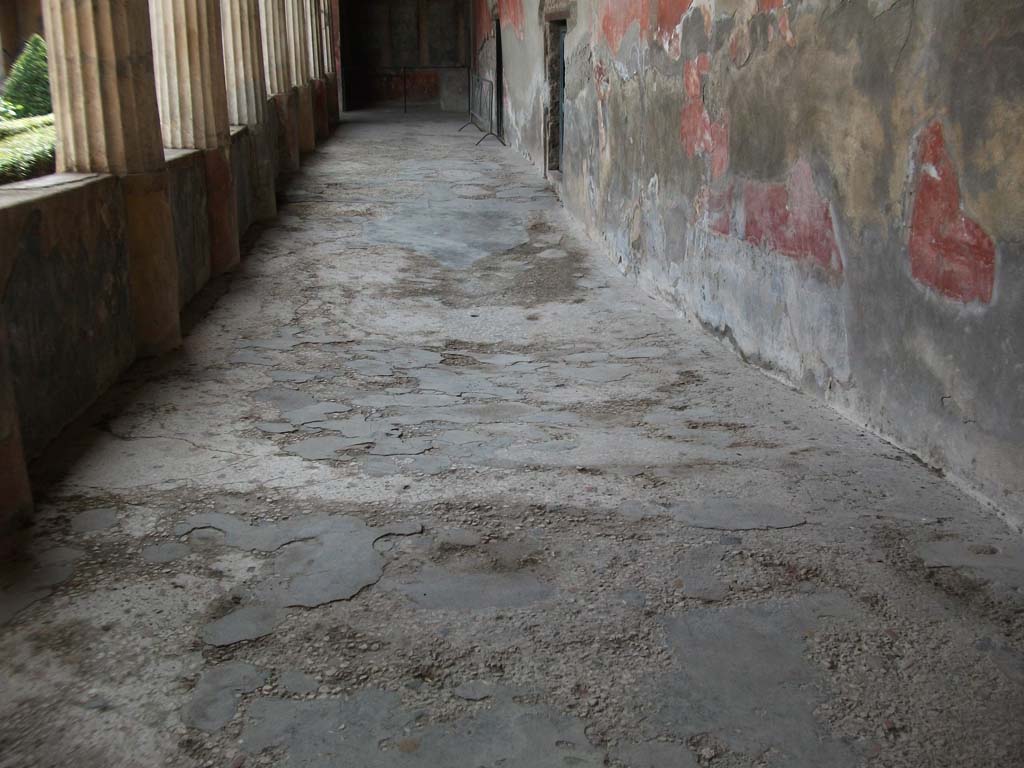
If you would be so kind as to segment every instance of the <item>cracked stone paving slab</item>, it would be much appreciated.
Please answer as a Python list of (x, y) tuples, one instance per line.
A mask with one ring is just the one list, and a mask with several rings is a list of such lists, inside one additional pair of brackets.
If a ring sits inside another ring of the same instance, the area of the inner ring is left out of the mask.
[(383, 573), (383, 559), (372, 546), (381, 538), (392, 535), (412, 535), (423, 530), (419, 524), (411, 523), (372, 529), (359, 519), (342, 516), (319, 518), (304, 518), (291, 523), (253, 527), (231, 516), (213, 513), (194, 517), (177, 527), (177, 536), (186, 536), (194, 532), (212, 529), (223, 533), (225, 546), (274, 554), (264, 571), (250, 587), (251, 602), (211, 623), (203, 631), (203, 640), (212, 645), (223, 646), (268, 635), (284, 618), (283, 608), (296, 607), (313, 608), (336, 601), (350, 599), (363, 589), (377, 582)]
[(505, 768), (563, 768), (567, 766), (604, 766), (604, 754), (590, 745), (581, 722), (557, 714), (545, 708), (519, 705), (507, 693), (490, 708), (447, 726), (417, 727), (415, 713), (401, 707), (399, 698), (391, 693), (368, 691), (349, 698), (325, 702), (292, 701), (272, 698), (262, 699), (252, 709), (240, 741), (246, 751), (257, 752), (271, 748), (284, 748), (289, 768), (326, 768), (337, 765), (340, 760), (367, 768), (501, 765)]

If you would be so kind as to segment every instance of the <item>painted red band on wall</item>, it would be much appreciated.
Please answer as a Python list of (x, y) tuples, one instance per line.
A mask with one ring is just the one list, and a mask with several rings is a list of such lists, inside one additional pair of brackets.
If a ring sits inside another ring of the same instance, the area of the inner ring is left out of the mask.
[(475, 33), (474, 37), (475, 49), (478, 52), (486, 41), (493, 35), (493, 27), (492, 16), (488, 0), (474, 0), (474, 19)]
[(684, 18), (692, 6), (694, 0), (658, 0), (656, 37), (664, 49), (675, 61), (681, 57), (681, 25)]
[(702, 96), (701, 80), (710, 70), (710, 57), (706, 54), (702, 54), (684, 64), (684, 90), (687, 100), (682, 110), (680, 124), (680, 138), (687, 156), (703, 155), (711, 158), (712, 177), (717, 179), (726, 173), (729, 163), (729, 136), (728, 117), (724, 116), (721, 120), (713, 122), (706, 109)]
[(641, 38), (647, 38), (649, 31), (649, 0), (605, 0), (601, 14), (601, 29), (603, 37), (613, 52), (618, 53), (623, 39), (631, 27), (636, 23), (639, 27)]
[(502, 27), (512, 27), (518, 39), (522, 41), (525, 37), (525, 15), (523, 7), (523, 0), (499, 0), (499, 15)]
[(965, 303), (973, 301), (991, 303), (995, 281), (995, 243), (981, 226), (963, 212), (958, 174), (949, 156), (941, 123), (935, 121), (926, 128), (919, 139), (917, 157), (918, 178), (911, 223), (910, 250), (911, 271), (915, 280), (934, 289), (948, 298)]
[(749, 242), (800, 260), (811, 261), (832, 272), (842, 274), (843, 268), (829, 203), (820, 194), (815, 186), (811, 167), (804, 159), (794, 165), (786, 184), (747, 182), (744, 189), (745, 239)]

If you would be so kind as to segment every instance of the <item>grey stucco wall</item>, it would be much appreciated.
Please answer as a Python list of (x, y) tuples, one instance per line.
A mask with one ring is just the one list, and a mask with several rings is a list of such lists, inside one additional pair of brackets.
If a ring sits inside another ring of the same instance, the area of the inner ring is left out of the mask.
[(507, 89), (507, 134), (513, 145), (543, 168), (546, 112), (551, 105), (544, 67), (546, 14), (568, 10), (566, 137), (562, 192), (567, 207), (646, 290), (677, 307), (685, 317), (727, 338), (747, 360), (772, 370), (961, 479), (1018, 523), (1024, 520), (1024, 165), (1024, 7), (1014, 0), (934, 0), (576, 0), (499, 0)]

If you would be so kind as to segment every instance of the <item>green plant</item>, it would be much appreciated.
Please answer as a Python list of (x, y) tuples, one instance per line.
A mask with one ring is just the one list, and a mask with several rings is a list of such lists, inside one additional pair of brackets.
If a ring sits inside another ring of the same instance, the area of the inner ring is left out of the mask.
[(28, 131), (40, 128), (54, 125), (54, 118), (53, 114), (23, 118), (12, 120), (0, 121), (0, 140)]
[(43, 115), (52, 112), (46, 44), (42, 37), (36, 34), (27, 41), (22, 52), (13, 65), (5, 85), (4, 98), (8, 104), (14, 105), (19, 117)]
[(0, 139), (0, 185), (54, 172), (56, 136), (51, 117), (50, 123), (19, 132)]
[(21, 108), (20, 106), (7, 101), (3, 96), (0, 96), (0, 123), (16, 119)]

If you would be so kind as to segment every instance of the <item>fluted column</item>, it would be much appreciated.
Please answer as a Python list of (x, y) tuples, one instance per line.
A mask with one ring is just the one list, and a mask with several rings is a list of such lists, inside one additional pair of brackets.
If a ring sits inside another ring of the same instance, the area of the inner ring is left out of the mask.
[(180, 343), (178, 304), (178, 270), (154, 77), (149, 8), (146, 3), (120, 0), (91, 0), (87, 2), (43, 0), (43, 6), (56, 130), (58, 139), (57, 164), (58, 171), (110, 173), (121, 176), (126, 218), (126, 233), (137, 343), (140, 354), (157, 353)]
[(286, 0), (259, 0), (261, 27), (267, 91), (271, 95), (285, 93), (292, 85), (290, 76), (287, 39), (287, 26), (285, 4)]
[(322, 31), (323, 21), (321, 9), (322, 4), (321, 0), (301, 0), (307, 15), (307, 50), (313, 96), (313, 113), (316, 140), (322, 141), (327, 139), (330, 131), (327, 104), (327, 91), (323, 61), (323, 40)]
[(246, 160), (250, 169), (250, 188), (245, 199), (250, 205), (255, 220), (270, 220), (277, 214), (275, 183), (276, 168), (272, 158), (276, 151), (276, 136), (268, 122), (268, 105), (259, 2), (255, 0), (220, 0), (225, 73), (229, 119), (232, 124), (245, 125), (249, 135)]
[(163, 138), (166, 148), (204, 150), (210, 235), (210, 266), (212, 274), (221, 274), (234, 266), (240, 261), (240, 252), (236, 193), (230, 159), (230, 131), (225, 76), (220, 3), (216, 0), (148, 0), (153, 20), (152, 33)]
[(119, 175), (157, 171), (165, 168), (154, 84), (148, 13), (145, 7), (108, 0), (92, 3), (70, 3), (59, 0), (45, 0), (44, 7), (52, 95), (58, 139), (57, 168), (59, 172), (98, 172)]
[(289, 75), (293, 86), (302, 87), (308, 85), (311, 78), (310, 72), (308, 48), (309, 43), (308, 8), (308, 0), (286, 0), (286, 11), (289, 63)]
[(274, 154), (279, 164), (277, 172), (294, 172), (300, 168), (298, 90), (293, 86), (290, 71), (290, 62), (287, 13), (286, 5), (291, 0), (259, 0), (259, 4), (267, 91), (272, 96), (277, 126), (277, 150)]
[(332, 125), (340, 122), (341, 102), (341, 94), (339, 85), (340, 75), (337, 58), (337, 46), (340, 33), (340, 25), (339, 21), (340, 5), (339, 0), (325, 0), (327, 9), (327, 27), (325, 31), (328, 80), (328, 109), (329, 119)]
[(149, 0), (152, 18), (153, 49), (156, 65), (156, 79), (164, 146), (179, 149), (210, 149), (226, 145), (229, 141), (229, 123), (220, 17), (220, 3), (206, 0)]
[(334, 54), (333, 33), (334, 24), (333, 13), (333, 4), (332, 0), (319, 0), (322, 8), (322, 35), (323, 43), (322, 47), (323, 63), (323, 71), (327, 74), (332, 74), (336, 71)]
[(229, 120), (233, 124), (252, 126), (264, 123), (267, 104), (267, 94), (260, 27), (260, 15), (257, 0), (221, 0), (222, 30), (225, 74)]
[(308, 48), (308, 14), (304, 6), (309, 0), (285, 0), (286, 4), (289, 73), (292, 84), (297, 88), (298, 106), (298, 144), (301, 152), (312, 152), (316, 145), (316, 132), (313, 105), (313, 88), (310, 76)]
[(308, 50), (311, 79), (322, 78), (325, 72), (323, 58), (323, 33), (322, 0), (304, 0), (305, 9), (308, 16)]

